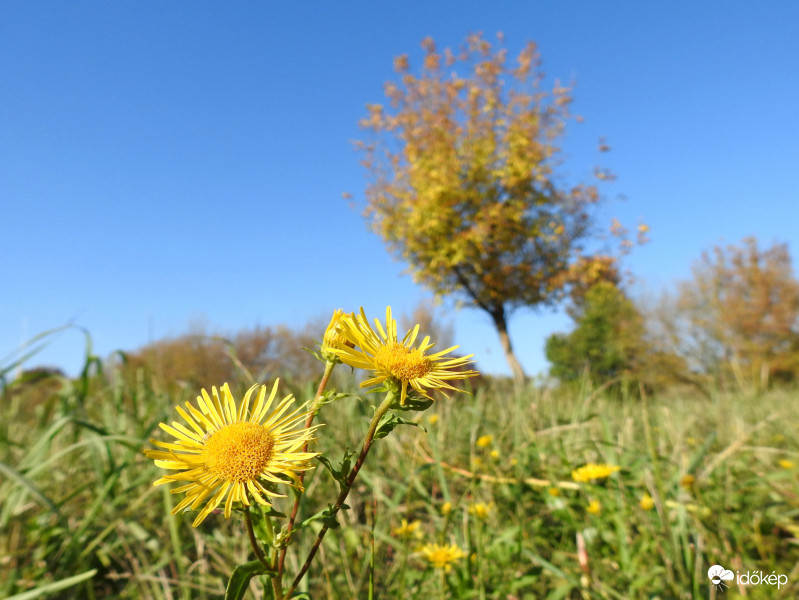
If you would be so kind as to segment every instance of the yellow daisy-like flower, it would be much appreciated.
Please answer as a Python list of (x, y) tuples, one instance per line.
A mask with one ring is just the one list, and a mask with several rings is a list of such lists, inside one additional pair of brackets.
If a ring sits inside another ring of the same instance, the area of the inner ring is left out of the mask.
[(442, 505), (441, 510), (442, 514), (446, 516), (447, 515), (449, 515), (452, 510), (452, 506), (451, 502), (446, 502)]
[(651, 510), (655, 505), (654, 501), (651, 496), (647, 493), (645, 493), (640, 500), (639, 504), (642, 509), (646, 511)]
[(426, 559), (436, 568), (443, 568), (447, 572), (451, 571), (452, 564), (466, 556), (465, 553), (458, 547), (453, 545), (427, 544), (420, 550)]
[(493, 504), (479, 503), (474, 503), (468, 507), (468, 512), (473, 515), (477, 518), (481, 520), (485, 520), (493, 508)]
[(437, 414), (433, 414), (428, 417), (428, 423), (432, 426), (436, 425), (439, 419), (439, 417)]
[(353, 342), (348, 339), (345, 333), (344, 326), (345, 322), (350, 320), (355, 316), (351, 313), (344, 313), (342, 309), (336, 309), (325, 331), (320, 348), (323, 358), (328, 361), (335, 362), (340, 362), (340, 360), (334, 351), (346, 347), (353, 347)]
[(573, 471), (572, 472), (572, 477), (575, 482), (588, 482), (593, 480), (604, 479), (608, 477), (615, 472), (620, 470), (620, 466), (590, 463)]
[(685, 474), (680, 480), (680, 484), (684, 489), (690, 490), (696, 482), (696, 477), (692, 474)]
[[(299, 485), (297, 473), (313, 468), (311, 461), (319, 453), (302, 451), (303, 445), (314, 439), (312, 435), (317, 427), (291, 430), (309, 414), (301, 408), (288, 412), (295, 398), (289, 394), (272, 409), (278, 386), (277, 380), (267, 400), (265, 386), (252, 386), (238, 408), (227, 384), (218, 389), (213, 387), (210, 395), (203, 389), (197, 400), (199, 410), (189, 402), (185, 402), (186, 410), (176, 405), (176, 410), (189, 426), (173, 421), (171, 426), (161, 422), (160, 427), (176, 438), (175, 442), (150, 441), (164, 450), (146, 449), (145, 455), (155, 460), (156, 467), (180, 472), (163, 476), (154, 485), (181, 482), (187, 483), (170, 491), (174, 494), (185, 492), (187, 496), (172, 510), (173, 515), (185, 510), (196, 510), (206, 498), (211, 497), (193, 522), (195, 528), (225, 499), (224, 516), (229, 519), (233, 503), (237, 501), (249, 506), (251, 497), (260, 504), (267, 505), (269, 496), (283, 497), (269, 488), (273, 484), (286, 484), (285, 475)], [(257, 389), (254, 409), (250, 412), (250, 402)]]
[(406, 519), (402, 519), (400, 526), (392, 530), (392, 535), (403, 538), (422, 537), (423, 533), (419, 529), (421, 523), (420, 521), (416, 521), (409, 523)]
[(376, 330), (371, 327), (362, 307), (359, 315), (353, 319), (343, 321), (344, 334), (357, 348), (345, 347), (331, 350), (347, 365), (375, 372), (373, 377), (361, 383), (361, 387), (369, 387), (389, 381), (401, 387), (400, 404), (405, 405), (409, 386), (423, 397), (432, 400), (426, 389), (446, 389), (458, 391), (446, 381), (469, 378), (479, 373), (471, 370), (455, 370), (471, 363), (472, 355), (445, 359), (445, 355), (459, 347), (455, 346), (433, 354), (426, 354), (434, 345), (426, 335), (417, 348), (413, 347), (419, 333), (418, 324), (400, 340), (397, 334), (397, 322), (393, 320), (390, 305), (386, 311), (385, 329), (378, 319), (374, 320)]
[(561, 492), (562, 493), (560, 489), (556, 487), (552, 487), (548, 488), (548, 494), (553, 497), (557, 497), (561, 496)]
[(589, 504), (586, 508), (587, 512), (595, 515), (601, 513), (601, 503), (597, 500), (591, 500)]
[(481, 448), (485, 448), (491, 445), (493, 441), (493, 436), (489, 435), (483, 435), (476, 440), (476, 446)]
[(795, 463), (792, 461), (788, 459), (782, 459), (778, 461), (778, 463), (780, 467), (787, 470), (792, 469), (795, 467)]

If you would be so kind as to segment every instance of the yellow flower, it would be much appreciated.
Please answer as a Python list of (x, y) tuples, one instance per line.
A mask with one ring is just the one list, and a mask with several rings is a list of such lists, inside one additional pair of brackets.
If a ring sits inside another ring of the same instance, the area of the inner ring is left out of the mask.
[(601, 506), (599, 500), (591, 500), (589, 504), (586, 508), (587, 512), (595, 515), (601, 513)]
[(555, 487), (550, 487), (548, 490), (548, 494), (553, 497), (558, 497), (561, 495), (561, 491), (559, 488)]
[(477, 503), (471, 504), (468, 509), (468, 512), (476, 517), (481, 520), (485, 520), (493, 508), (493, 504)]
[(428, 416), (428, 423), (432, 426), (436, 425), (439, 419), (439, 416), (435, 414)]
[(344, 329), (344, 322), (351, 321), (354, 317), (353, 313), (345, 314), (342, 309), (336, 309), (325, 331), (320, 349), (322, 355), (325, 360), (333, 362), (341, 362), (339, 358), (334, 351), (345, 347), (352, 347), (353, 343), (346, 336)]
[(779, 466), (786, 470), (789, 469), (793, 469), (795, 465), (796, 464), (792, 461), (787, 459), (782, 459), (778, 461)]
[(446, 516), (447, 515), (449, 515), (452, 509), (452, 505), (451, 502), (446, 502), (442, 505), (441, 510), (442, 514)]
[(420, 550), (426, 559), (436, 568), (443, 568), (447, 573), (452, 569), (452, 564), (465, 556), (464, 552), (458, 547), (454, 545), (427, 544)]
[(498, 450), (494, 449), (490, 451), (490, 457), (494, 460), (499, 460), (500, 456), (500, 452)]
[(646, 511), (651, 510), (654, 506), (654, 501), (648, 493), (644, 493), (639, 503), (641, 508)]
[(493, 441), (493, 436), (489, 435), (483, 435), (476, 440), (476, 445), (481, 448), (485, 448), (491, 445)]
[(423, 533), (419, 529), (421, 522), (417, 521), (410, 523), (405, 519), (401, 519), (401, 526), (392, 530), (392, 534), (398, 537), (406, 538), (417, 537), (422, 537)]
[(457, 390), (446, 381), (467, 378), (477, 375), (476, 371), (457, 369), (471, 363), (472, 355), (446, 359), (445, 355), (459, 347), (455, 346), (433, 354), (426, 354), (434, 345), (426, 335), (417, 348), (413, 347), (419, 332), (418, 324), (400, 340), (397, 335), (397, 324), (391, 315), (391, 306), (386, 309), (386, 328), (375, 318), (376, 331), (371, 328), (362, 307), (359, 315), (351, 320), (342, 322), (346, 337), (354, 343), (357, 348), (344, 347), (332, 350), (343, 362), (351, 366), (373, 371), (373, 377), (361, 383), (361, 387), (370, 387), (387, 381), (400, 387), (400, 404), (405, 405), (409, 385), (422, 397), (433, 400), (425, 388)]
[(691, 474), (685, 474), (680, 480), (680, 485), (686, 489), (690, 489), (694, 484), (696, 480), (695, 476)]
[(593, 480), (604, 479), (608, 477), (613, 473), (620, 470), (620, 466), (590, 463), (571, 472), (575, 482), (587, 482)]
[[(197, 400), (199, 410), (189, 402), (185, 402), (186, 410), (176, 405), (176, 410), (189, 426), (173, 421), (171, 426), (161, 422), (160, 428), (176, 438), (175, 442), (150, 441), (164, 450), (144, 450), (145, 455), (155, 460), (155, 466), (178, 473), (162, 476), (153, 485), (181, 482), (185, 484), (171, 490), (173, 494), (185, 492), (187, 496), (172, 510), (173, 515), (185, 510), (196, 510), (206, 498), (211, 497), (193, 522), (195, 528), (225, 499), (224, 516), (229, 519), (234, 501), (250, 506), (250, 498), (265, 506), (269, 496), (282, 497), (274, 489), (274, 484), (286, 484), (285, 476), (300, 485), (297, 473), (313, 468), (311, 460), (319, 453), (302, 451), (303, 446), (313, 439), (312, 434), (318, 426), (293, 430), (308, 415), (300, 408), (288, 413), (295, 398), (289, 394), (271, 410), (278, 388), (277, 380), (267, 400), (265, 386), (252, 386), (238, 408), (226, 383), (218, 390), (213, 386), (210, 397), (204, 388)], [(257, 389), (254, 409), (250, 411), (250, 400)]]

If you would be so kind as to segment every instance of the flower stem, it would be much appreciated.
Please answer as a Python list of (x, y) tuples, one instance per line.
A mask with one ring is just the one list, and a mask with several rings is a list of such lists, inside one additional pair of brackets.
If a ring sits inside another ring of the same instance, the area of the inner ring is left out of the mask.
[[(353, 483), (365, 461), (371, 447), (380, 421), (395, 401), (394, 393), (389, 393), (384, 400), (376, 410), (364, 440), (362, 449), (339, 495), (335, 504), (332, 509), (330, 517), (334, 518), (346, 500)], [(306, 573), (324, 537), (330, 527), (326, 523), (320, 531), (310, 552), (287, 594), (289, 598)]]
[(268, 563), (260, 546), (256, 538), (254, 531), (249, 507), (245, 507), (244, 513), (246, 526), (249, 540), (255, 554), (257, 558), (267, 570), (271, 570), (273, 566)]
[[(319, 407), (318, 405), (336, 363), (331, 361), (326, 361), (324, 373), (320, 382), (305, 424), (305, 429), (310, 428), (317, 412)], [(280, 553), (277, 565), (278, 576), (282, 578), (289, 537), (293, 529), (298, 512), (301, 496), (296, 494), (286, 531), (286, 544), (280, 549)], [(300, 483), (303, 483), (305, 472), (300, 472), (298, 475)], [(308, 446), (307, 441), (303, 447), (302, 452), (307, 452)]]

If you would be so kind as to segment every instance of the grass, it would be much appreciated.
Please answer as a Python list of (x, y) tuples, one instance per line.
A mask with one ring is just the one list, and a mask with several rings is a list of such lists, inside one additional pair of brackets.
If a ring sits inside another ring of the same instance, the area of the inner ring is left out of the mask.
[[(533, 388), (517, 393), (500, 381), (490, 381), (472, 396), (459, 394), (420, 414), (410, 413), (421, 427), (402, 426), (375, 445), (339, 519), (342, 526), (328, 535), (302, 587), (314, 598), (367, 598), (372, 576), (376, 598), (720, 598), (735, 594), (755, 599), (799, 597), (799, 403), (793, 390), (776, 390), (760, 396), (718, 395), (709, 400), (687, 393), (639, 400), (593, 393), (586, 387), (568, 392)], [(131, 383), (102, 371), (103, 363), (91, 357), (81, 378), (43, 381), (27, 387), (6, 385), (2, 393), (3, 418), (0, 427), (0, 598), (116, 598), (207, 599), (223, 597), (225, 584), (234, 566), (252, 559), (241, 519), (211, 515), (198, 530), (191, 527), (193, 513), (169, 515), (177, 497), (151, 485), (159, 471), (140, 452), (178, 403), (195, 397), (199, 389), (168, 395), (141, 374)], [(357, 450), (372, 411), (368, 401), (349, 397), (322, 408), (319, 448), (336, 465), (346, 449)], [(750, 586), (719, 592), (711, 585), (706, 572), (714, 563), (741, 573), (785, 574), (787, 584)], [(311, 514), (333, 500), (338, 487), (324, 468), (309, 473), (300, 516)], [(425, 543), (455, 544), (467, 554), (448, 573), (430, 568), (417, 550)], [(575, 484), (570, 472), (589, 462), (616, 464), (622, 469), (603, 481)], [(305, 530), (287, 555), (287, 574), (297, 573), (314, 536)], [(255, 579), (248, 598), (264, 598), (265, 584)], [(421, 525), (405, 535), (394, 533), (403, 520)], [(349, 369), (341, 368), (338, 388), (346, 385)], [(646, 511), (639, 502), (648, 493), (654, 506)], [(492, 436), (490, 445), (477, 446), (480, 436)], [(305, 397), (309, 397), (316, 382), (307, 382)], [(600, 512), (587, 511), (593, 500)]]

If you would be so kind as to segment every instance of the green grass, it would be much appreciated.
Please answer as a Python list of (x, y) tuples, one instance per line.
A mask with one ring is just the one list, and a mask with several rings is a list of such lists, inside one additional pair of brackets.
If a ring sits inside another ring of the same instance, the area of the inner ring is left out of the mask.
[[(492, 382), (473, 396), (458, 394), (417, 416), (422, 428), (402, 426), (375, 445), (339, 519), (342, 527), (329, 533), (302, 587), (315, 598), (367, 598), (372, 564), (376, 598), (719, 598), (741, 594), (741, 590), (714, 591), (706, 573), (714, 563), (739, 572), (758, 571), (788, 575), (788, 585), (746, 587), (747, 598), (794, 598), (799, 596), (799, 404), (796, 391), (778, 390), (759, 396), (719, 395), (709, 400), (687, 393), (638, 400), (591, 393), (588, 389), (556, 392), (532, 388), (518, 394), (502, 382)], [(169, 515), (178, 498), (151, 484), (160, 473), (141, 451), (151, 436), (162, 437), (157, 422), (172, 420), (175, 404), (194, 398), (199, 389), (168, 396), (141, 375), (128, 385), (109, 373), (99, 376), (100, 361), (91, 359), (83, 376), (75, 380), (45, 381), (24, 389), (8, 384), (2, 394), (3, 419), (0, 428), (0, 598), (129, 598), (188, 599), (220, 598), (233, 567), (252, 558), (240, 517), (211, 516), (197, 530), (190, 527), (194, 514)], [(319, 448), (336, 465), (346, 448), (357, 450), (371, 414), (370, 401), (348, 398), (322, 408)], [(300, 515), (309, 515), (333, 501), (337, 487), (323, 468), (309, 474)], [(445, 574), (426, 566), (417, 551), (420, 543), (455, 543), (468, 555)], [(574, 485), (570, 471), (590, 461), (617, 464), (622, 469), (603, 482)], [(288, 583), (303, 561), (313, 537), (313, 525), (292, 545), (287, 560)], [(404, 520), (420, 522), (421, 537), (402, 538), (391, 533)], [(475, 502), (491, 506), (484, 520), (468, 511)], [(254, 580), (248, 598), (264, 598), (264, 582)], [(645, 492), (654, 499), (655, 508), (644, 511), (638, 503)], [(492, 435), (493, 443), (482, 449), (474, 443), (482, 435)], [(349, 368), (340, 367), (338, 385), (348, 386)], [(598, 515), (585, 511), (592, 499), (602, 506)], [(797, 467), (780, 467), (779, 460), (791, 460)], [(453, 507), (447, 515), (441, 510), (446, 501)], [(316, 383), (307, 382), (306, 398)]]

